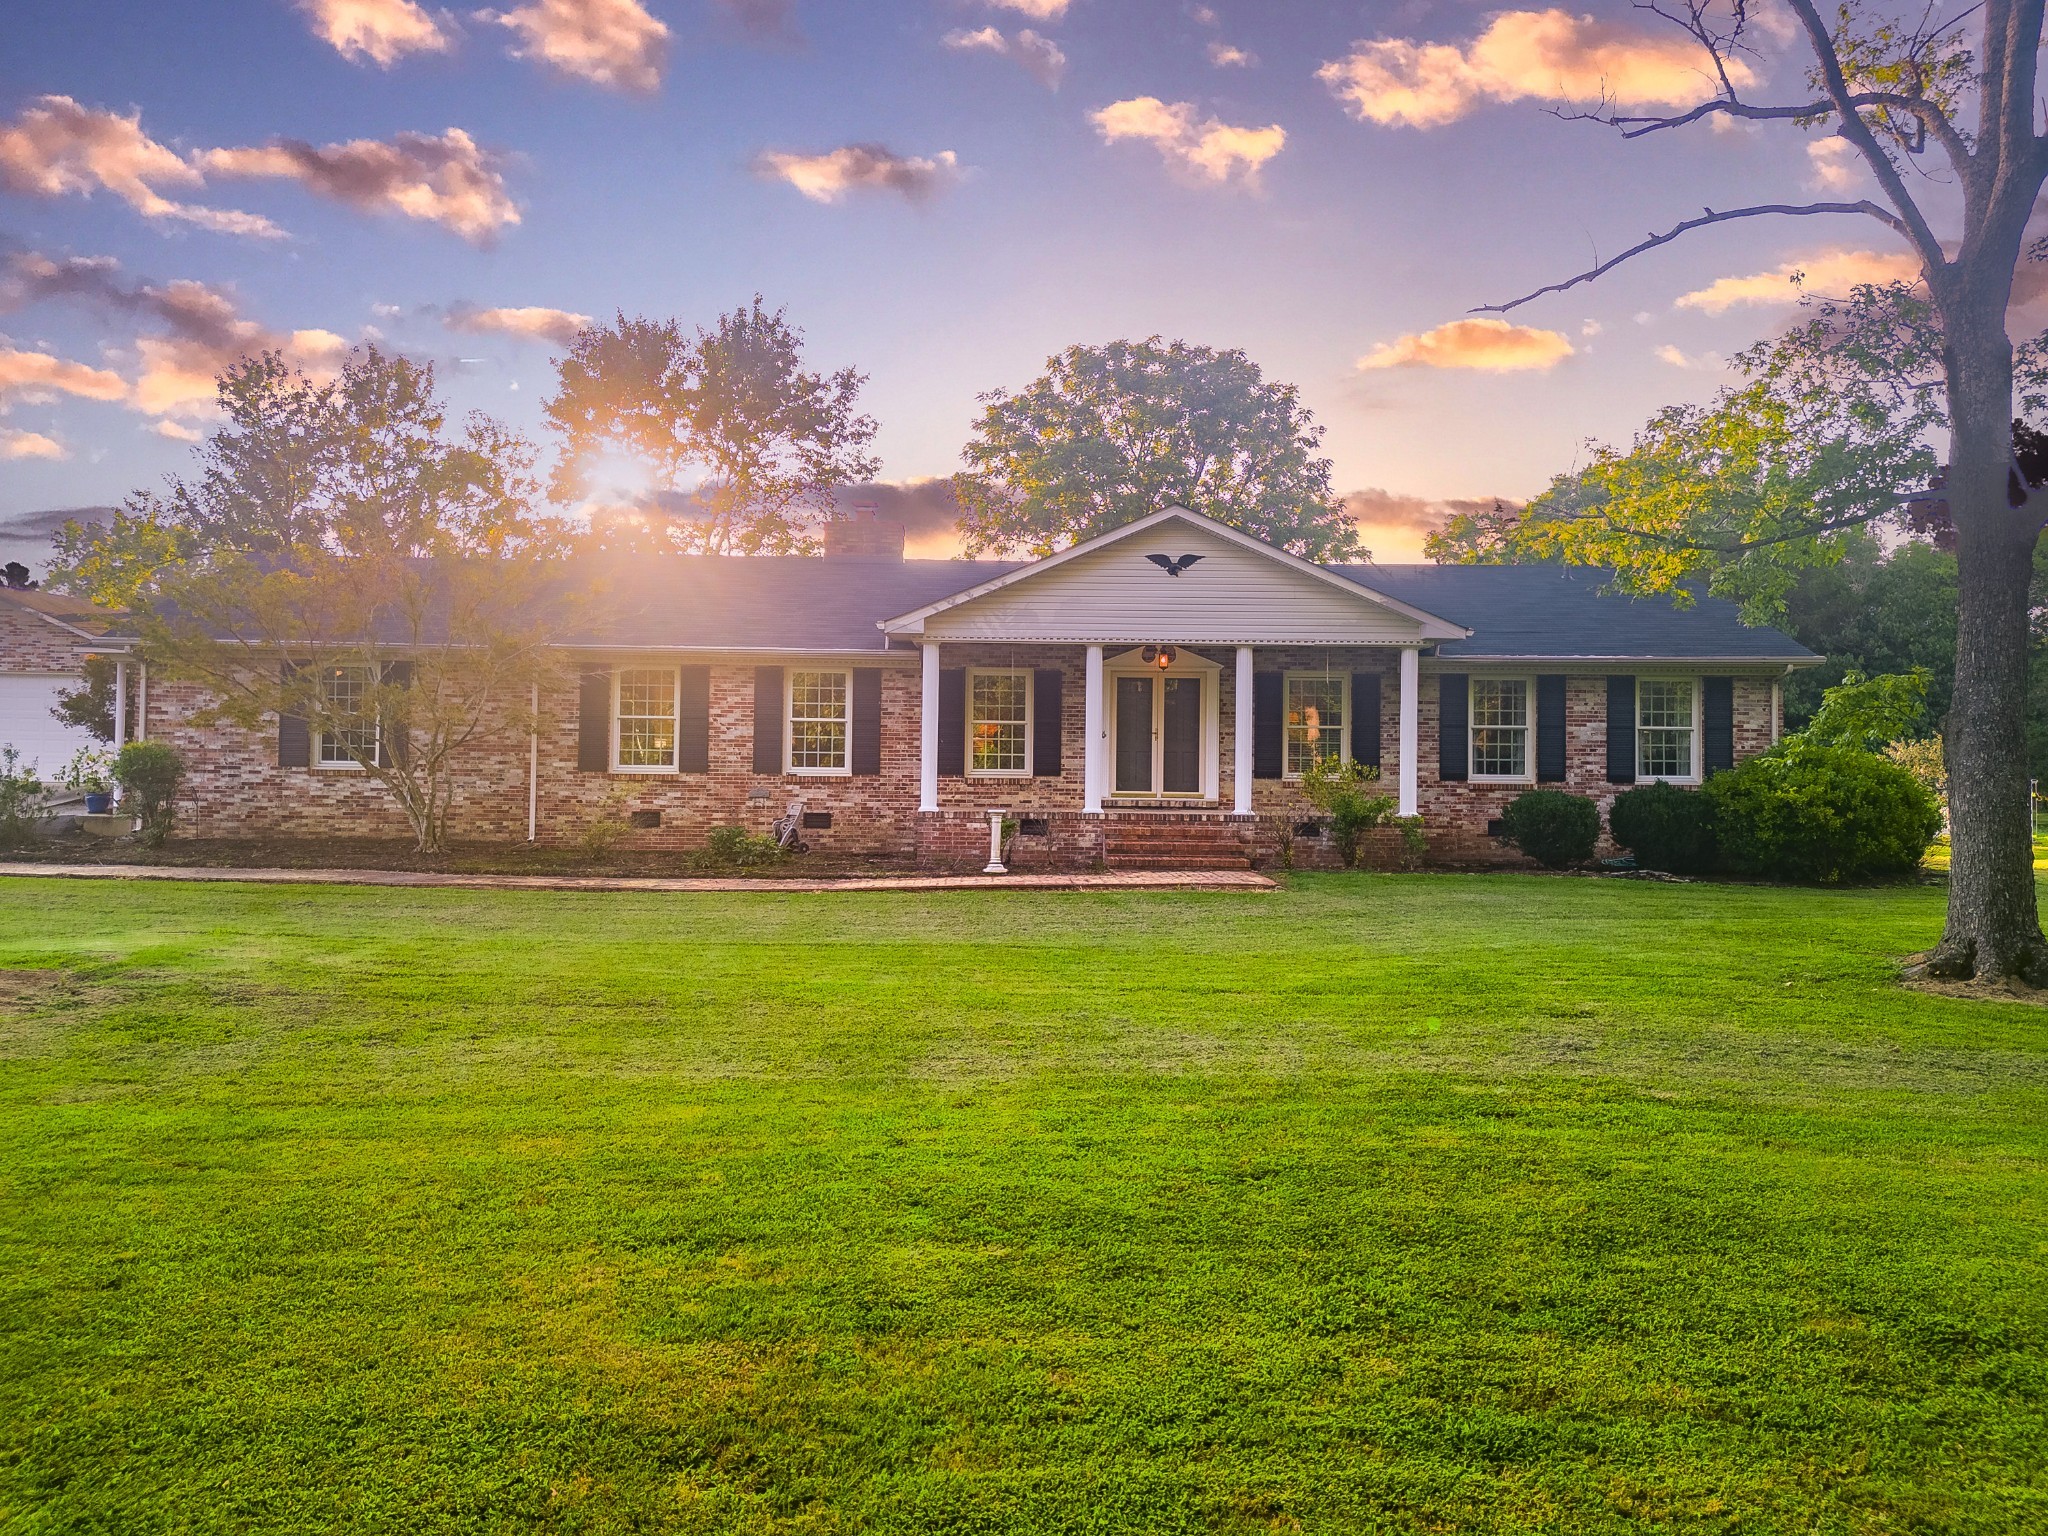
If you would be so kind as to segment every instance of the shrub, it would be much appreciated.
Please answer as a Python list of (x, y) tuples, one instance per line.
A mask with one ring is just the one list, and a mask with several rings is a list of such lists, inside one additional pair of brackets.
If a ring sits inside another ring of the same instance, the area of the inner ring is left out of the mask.
[(1331, 831), (1345, 868), (1356, 866), (1360, 839), (1365, 831), (1392, 821), (1396, 803), (1392, 797), (1374, 792), (1380, 772), (1347, 759), (1317, 758), (1303, 771), (1301, 783), (1306, 798), (1330, 816)]
[(1794, 740), (1712, 777), (1703, 792), (1710, 805), (1723, 863), (1740, 873), (1804, 883), (1905, 877), (1913, 873), (1941, 827), (1940, 808), (1932, 795), (1905, 769), (1871, 752)]
[(78, 750), (67, 762), (61, 774), (61, 781), (65, 786), (78, 792), (96, 794), (105, 793), (110, 789), (113, 761), (113, 755), (99, 748), (86, 747)]
[(1641, 868), (1681, 874), (1703, 874), (1714, 867), (1716, 847), (1709, 803), (1701, 793), (1656, 781), (1619, 794), (1609, 813), (1609, 826), (1615, 841), (1632, 852)]
[(46, 790), (33, 764), (23, 765), (18, 750), (10, 745), (0, 748), (0, 847), (19, 847), (40, 833), (48, 817)]
[(1561, 869), (1586, 862), (1592, 855), (1599, 836), (1600, 822), (1597, 805), (1589, 798), (1556, 790), (1541, 789), (1524, 792), (1506, 807), (1502, 819), (1504, 839), (1548, 868)]
[(708, 865), (751, 867), (775, 862), (783, 857), (784, 851), (772, 837), (754, 835), (741, 825), (713, 827), (707, 835), (699, 860)]
[(184, 764), (176, 751), (161, 742), (145, 741), (126, 744), (112, 764), (112, 774), (124, 791), (123, 807), (134, 812), (138, 818), (141, 842), (148, 847), (160, 847), (170, 835), (177, 791), (184, 776)]

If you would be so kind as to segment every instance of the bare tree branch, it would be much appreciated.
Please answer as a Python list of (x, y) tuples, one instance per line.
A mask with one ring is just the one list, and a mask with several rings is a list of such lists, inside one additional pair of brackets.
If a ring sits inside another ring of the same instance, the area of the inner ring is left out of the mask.
[(1807, 216), (1841, 214), (1857, 214), (1872, 217), (1911, 240), (1911, 232), (1899, 218), (1868, 199), (1851, 202), (1832, 202), (1808, 204), (1768, 204), (1721, 211), (1707, 209), (1702, 216), (1683, 221), (1666, 232), (1653, 235), (1613, 257), (1565, 280), (1544, 286), (1505, 303), (1476, 306), (1472, 313), (1504, 313), (1548, 294), (1561, 292), (1595, 280), (1635, 257), (1675, 241), (1691, 231), (1709, 225), (1762, 216)]
[[(1946, 270), (1947, 256), (1891, 159), (1858, 112), (1831, 35), (1811, 0), (1787, 0), (1806, 32), (1820, 69), (1823, 85), (1838, 115), (1837, 134), (1858, 149), (1897, 212), (1891, 225), (1908, 239), (1921, 259), (1931, 288), (1940, 296), (1939, 282)], [(1966, 155), (1962, 168), (1967, 179), (1973, 161)]]

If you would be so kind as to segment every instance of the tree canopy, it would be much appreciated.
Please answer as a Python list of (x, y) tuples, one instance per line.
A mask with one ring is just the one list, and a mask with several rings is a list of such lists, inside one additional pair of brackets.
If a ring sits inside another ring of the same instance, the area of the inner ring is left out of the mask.
[(1220, 350), (1154, 338), (1072, 347), (1048, 360), (1046, 372), (1022, 391), (985, 393), (982, 412), (962, 456), (968, 468), (954, 479), (967, 551), (1045, 555), (1177, 503), (1308, 558), (1339, 561), (1362, 553), (1355, 525), (1332, 490), (1330, 461), (1318, 453), (1324, 435), (1291, 385), (1269, 382), (1242, 350)]
[(719, 553), (806, 553), (816, 549), (816, 526), (832, 511), (835, 488), (873, 478), (880, 463), (869, 451), (877, 424), (857, 407), (866, 376), (849, 367), (827, 375), (804, 368), (802, 332), (756, 295), (751, 305), (721, 315), (713, 327), (687, 331), (676, 321), (617, 316), (614, 325), (584, 329), (558, 364), (558, 389), (543, 410), (563, 441), (549, 490), (557, 502), (579, 502), (591, 494), (593, 465), (607, 452), (623, 455), (645, 475), (653, 490), (614, 515), (597, 514), (592, 524), (610, 546)]
[(225, 423), (195, 450), (199, 472), (159, 493), (137, 493), (106, 530), (67, 529), (65, 583), (102, 601), (129, 605), (144, 659), (168, 676), (202, 683), (210, 698), (193, 723), (229, 722), (246, 729), (289, 719), (392, 795), (424, 851), (442, 848), (458, 759), (479, 744), (534, 729), (533, 698), (560, 670), (553, 646), (579, 605), (560, 569), (578, 538), (565, 522), (537, 514), (532, 447), (487, 416), (450, 428), (430, 367), (369, 348), (352, 355), (336, 380), (316, 382), (269, 355), (235, 366), (219, 381)]

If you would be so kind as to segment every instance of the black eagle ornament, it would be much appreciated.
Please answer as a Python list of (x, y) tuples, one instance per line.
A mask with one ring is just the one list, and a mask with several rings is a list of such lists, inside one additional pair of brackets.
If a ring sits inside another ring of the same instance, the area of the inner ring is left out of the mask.
[(1204, 558), (1202, 554), (1184, 554), (1177, 557), (1155, 553), (1145, 555), (1147, 560), (1164, 570), (1168, 575), (1176, 578), (1195, 563)]

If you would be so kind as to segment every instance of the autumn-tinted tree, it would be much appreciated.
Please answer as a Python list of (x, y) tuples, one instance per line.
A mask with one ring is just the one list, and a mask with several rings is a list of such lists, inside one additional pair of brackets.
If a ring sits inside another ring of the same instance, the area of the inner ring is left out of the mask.
[(1330, 461), (1319, 454), (1323, 433), (1290, 385), (1269, 382), (1246, 354), (1154, 338), (1071, 348), (1048, 360), (1046, 373), (1017, 394), (999, 390), (982, 396), (983, 411), (962, 454), (968, 468), (954, 479), (963, 538), (969, 552), (1048, 554), (1177, 503), (1308, 558), (1337, 561), (1361, 553), (1356, 528), (1332, 490)]
[(212, 700), (194, 719), (284, 731), (385, 788), (404, 814), (422, 852), (442, 849), (458, 766), (475, 748), (531, 729), (533, 691), (554, 681), (559, 665), (552, 645), (575, 616), (559, 559), (573, 542), (561, 525), (534, 512), (539, 490), (530, 446), (484, 417), (450, 429), (429, 368), (370, 348), (351, 357), (337, 380), (321, 384), (260, 360), (222, 377), (228, 420), (197, 452), (201, 473), (161, 494), (130, 498), (128, 514), (99, 538), (73, 538), (70, 582), (130, 602), (144, 657), (159, 676), (202, 683)]
[(804, 368), (802, 335), (781, 310), (766, 311), (758, 294), (751, 305), (720, 316), (714, 327), (688, 332), (677, 322), (618, 316), (614, 325), (585, 329), (559, 363), (558, 390), (543, 409), (563, 441), (550, 492), (561, 503), (579, 502), (590, 494), (592, 465), (606, 453), (618, 453), (638, 466), (653, 489), (624, 514), (593, 519), (608, 544), (721, 553), (800, 553), (815, 550), (817, 526), (833, 511), (833, 489), (873, 478), (880, 465), (868, 450), (877, 425), (857, 407), (865, 376), (850, 367), (826, 375)]
[[(1941, 977), (2017, 977), (2048, 985), (2048, 955), (2036, 904), (2024, 754), (2029, 635), (2028, 580), (2048, 498), (2015, 472), (2011, 424), (2016, 416), (2015, 353), (2005, 323), (2034, 205), (2048, 174), (2048, 138), (2039, 127), (2038, 54), (2042, 39), (2043, 0), (1992, 0), (1951, 13), (1928, 10), (1904, 17), (1857, 0), (1825, 18), (1814, 0), (1785, 0), (1810, 60), (1804, 90), (1767, 104), (1747, 100), (1736, 83), (1752, 76), (1740, 59), (1755, 39), (1756, 8), (1685, 0), (1681, 9), (1649, 8), (1687, 30), (1703, 49), (1704, 99), (1689, 110), (1661, 116), (1594, 114), (1631, 138), (1722, 120), (1824, 128), (1850, 148), (1877, 184), (1876, 197), (1707, 209), (1574, 276), (1492, 309), (1507, 310), (1587, 281), (1703, 227), (1758, 218), (1843, 216), (1876, 222), (1918, 259), (1919, 288), (1868, 294), (1871, 303), (1924, 303), (1928, 323), (1909, 328), (1905, 344), (1923, 351), (1946, 446), (1945, 502), (1955, 530), (1959, 583), (1957, 666), (1947, 734), (1953, 855), (1946, 930), (1927, 967)], [(1639, 541), (1642, 576), (1664, 586), (1728, 562), (1748, 563), (1755, 575), (1771, 556), (1816, 536), (1817, 527), (1767, 532), (1779, 494), (1794, 506), (1800, 487), (1765, 473), (1744, 474), (1763, 514), (1759, 531), (1734, 548), (1711, 537), (1675, 540), (1653, 528)], [(1610, 533), (1628, 525), (1627, 508), (1596, 502), (1574, 521), (1592, 531), (1584, 550), (1568, 530), (1562, 535), (1572, 556), (1627, 565), (1629, 552)], [(1892, 346), (1883, 332), (1851, 326), (1857, 345)], [(1918, 179), (1910, 167), (1924, 156), (1938, 163), (1934, 174)], [(1865, 505), (1848, 514), (1861, 522), (1884, 514)]]

